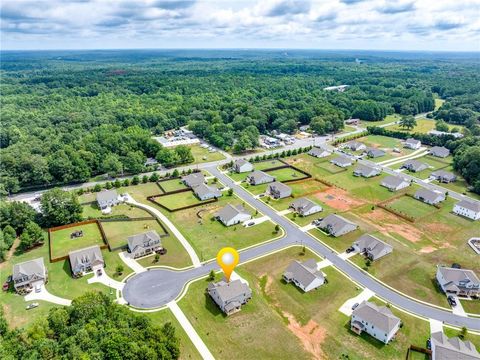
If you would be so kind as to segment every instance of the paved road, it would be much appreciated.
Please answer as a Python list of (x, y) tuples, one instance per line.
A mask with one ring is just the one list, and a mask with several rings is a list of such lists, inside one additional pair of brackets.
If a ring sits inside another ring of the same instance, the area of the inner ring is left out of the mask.
[[(414, 301), (386, 287), (364, 272), (341, 258), (327, 247), (308, 234), (303, 232), (288, 220), (277, 213), (261, 201), (254, 198), (242, 187), (233, 183), (230, 179), (214, 167), (209, 167), (209, 171), (227, 186), (232, 187), (238, 196), (244, 201), (269, 217), (285, 229), (286, 235), (280, 239), (245, 250), (240, 252), (240, 262), (244, 262), (291, 245), (305, 245), (326, 259), (356, 282), (369, 289), (388, 302), (410, 312), (421, 316), (438, 320), (448, 324), (461, 327), (465, 326), (472, 330), (480, 331), (480, 319), (462, 317), (449, 312)], [(211, 270), (218, 270), (217, 262), (211, 261), (200, 267), (179, 272), (164, 270), (151, 270), (130, 278), (124, 288), (123, 295), (126, 301), (135, 307), (146, 308), (153, 308), (162, 306), (179, 296), (188, 281), (207, 275)]]

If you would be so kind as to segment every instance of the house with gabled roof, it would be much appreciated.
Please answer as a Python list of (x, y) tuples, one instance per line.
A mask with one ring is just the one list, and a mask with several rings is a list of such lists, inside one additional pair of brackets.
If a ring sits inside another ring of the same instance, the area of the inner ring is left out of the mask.
[(366, 151), (368, 157), (372, 158), (376, 158), (381, 157), (386, 155), (386, 152), (380, 149), (374, 148), (368, 148)]
[(106, 190), (99, 192), (96, 194), (96, 198), (99, 208), (103, 210), (119, 204), (120, 200), (117, 192), (114, 188), (110, 190)]
[(128, 247), (128, 251), (134, 259), (136, 258), (150, 254), (158, 250), (162, 250), (162, 245), (160, 237), (155, 230), (151, 230), (144, 233), (134, 235), (128, 237), (127, 241)]
[(352, 165), (353, 163), (352, 159), (348, 157), (344, 156), (339, 156), (329, 161), (333, 164), (340, 167), (344, 168)]
[(297, 260), (293, 260), (283, 274), (283, 279), (288, 283), (292, 282), (298, 287), (305, 292), (308, 292), (319, 287), (325, 283), (325, 278), (322, 272), (317, 269), (317, 264), (315, 259), (310, 259), (304, 262), (301, 262)]
[(209, 283), (207, 290), (208, 294), (219, 307), (226, 315), (230, 315), (241, 310), (241, 306), (247, 303), (252, 298), (252, 292), (248, 285), (239, 279), (228, 282), (222, 281)]
[(457, 202), (454, 206), (453, 211), (455, 214), (463, 216), (469, 218), (473, 220), (479, 220), (480, 218), (480, 201), (477, 201), (469, 199), (462, 199), (461, 201)]
[(258, 185), (268, 183), (275, 181), (275, 177), (268, 174), (262, 171), (258, 170), (255, 170), (247, 176), (246, 179), (247, 182), (252, 185)]
[(226, 226), (231, 226), (236, 224), (243, 223), (243, 222), (251, 219), (252, 215), (240, 204), (235, 206), (231, 204), (228, 204), (220, 210), (218, 212), (215, 217)]
[(439, 203), (445, 200), (446, 198), (445, 193), (439, 191), (427, 189), (425, 188), (421, 188), (415, 192), (414, 197), (414, 198), (430, 205), (434, 205)]
[(69, 259), (72, 275), (73, 277), (77, 277), (82, 276), (87, 273), (92, 271), (95, 272), (104, 268), (105, 264), (100, 247), (96, 245), (89, 247), (69, 252)]
[(353, 310), (351, 318), (351, 330), (359, 335), (363, 332), (365, 332), (383, 343), (388, 344), (393, 339), (400, 328), (401, 320), (391, 312), (391, 310), (385, 306), (379, 306), (374, 303), (366, 301), (363, 301)]
[(200, 185), (205, 183), (206, 182), (204, 174), (201, 172), (195, 172), (193, 173), (182, 177), (182, 182), (188, 187), (193, 188)]
[(400, 176), (393, 176), (392, 175), (385, 177), (381, 182), (381, 186), (385, 187), (391, 191), (397, 191), (407, 187), (411, 185), (410, 181)]
[(373, 261), (377, 260), (386, 255), (392, 253), (393, 247), (374, 236), (369, 234), (364, 234), (355, 241), (352, 246), (356, 251), (365, 255), (369, 259)]
[(422, 141), (411, 138), (408, 138), (404, 143), (404, 147), (415, 150), (419, 149), (421, 146), (421, 142)]
[(280, 199), (285, 198), (291, 196), (292, 190), (289, 186), (280, 182), (276, 181), (268, 185), (266, 192), (270, 196), (275, 199)]
[(431, 333), (430, 343), (432, 352), (431, 357), (432, 360), (480, 360), (480, 354), (475, 347), (475, 345), (468, 340), (464, 341), (457, 337), (448, 338), (442, 331)]
[(219, 198), (223, 195), (222, 193), (217, 187), (209, 185), (203, 183), (199, 185), (192, 188), (193, 191), (196, 196), (202, 201)]
[(437, 170), (433, 172), (432, 172), (430, 176), (430, 178), (434, 179), (442, 183), (448, 183), (455, 182), (457, 178), (456, 175), (450, 172), (443, 170)]
[(251, 163), (244, 159), (239, 159), (235, 161), (233, 165), (233, 168), (236, 173), (242, 173), (249, 172), (253, 171), (253, 166)]
[(32, 289), (40, 287), (47, 282), (48, 278), (48, 272), (45, 266), (43, 257), (16, 264), (13, 267), (12, 281), (13, 281), (15, 290), (18, 292), (30, 292)]
[(429, 166), (426, 164), (414, 159), (410, 160), (408, 160), (404, 162), (401, 168), (404, 168), (412, 172), (419, 172), (424, 170), (428, 168)]
[(476, 274), (471, 270), (446, 267), (442, 266), (438, 266), (436, 276), (437, 281), (443, 292), (447, 294), (454, 294), (460, 296), (480, 296), (480, 280)]
[(323, 211), (323, 208), (318, 204), (306, 198), (298, 198), (291, 203), (289, 207), (291, 208), (301, 216), (306, 216)]
[(307, 153), (310, 155), (314, 157), (320, 158), (327, 157), (330, 155), (331, 155), (331, 153), (328, 149), (321, 147), (314, 147)]
[(352, 151), (359, 151), (364, 150), (367, 148), (366, 145), (360, 142), (356, 141), (351, 141), (347, 143), (346, 143), (344, 147), (348, 148)]
[(450, 154), (450, 150), (444, 147), (435, 146), (430, 149), (430, 153), (431, 155), (436, 157), (445, 158), (449, 156)]
[(373, 177), (378, 175), (381, 173), (381, 169), (378, 167), (374, 167), (362, 164), (358, 164), (356, 168), (353, 172), (354, 176), (359, 176), (367, 178)]
[(339, 215), (334, 214), (330, 214), (319, 222), (316, 226), (321, 229), (330, 235), (335, 236), (333, 237), (338, 237), (353, 231), (357, 229), (359, 226)]

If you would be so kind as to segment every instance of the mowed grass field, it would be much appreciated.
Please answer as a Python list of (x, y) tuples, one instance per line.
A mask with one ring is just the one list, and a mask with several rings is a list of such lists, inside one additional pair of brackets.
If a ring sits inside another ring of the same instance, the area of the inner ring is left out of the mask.
[(403, 196), (396, 199), (386, 205), (389, 208), (401, 214), (403, 214), (415, 219), (430, 215), (432, 215), (439, 210), (435, 207), (424, 203), (419, 200), (413, 198), (408, 196)]
[(292, 168), (281, 168), (283, 169), (274, 170), (266, 172), (270, 175), (275, 177), (277, 181), (282, 182), (292, 180), (299, 180), (304, 178), (307, 176)]
[(187, 294), (180, 302), (180, 306), (216, 358), (226, 358), (226, 348), (239, 359), (267, 358), (272, 359), (310, 359), (315, 358), (336, 359), (341, 358), (358, 359), (403, 359), (409, 344), (424, 345), (429, 333), (428, 323), (392, 309), (395, 314), (401, 318), (404, 324), (393, 343), (385, 346), (367, 335), (357, 336), (349, 330), (349, 317), (337, 311), (345, 301), (359, 294), (360, 290), (351, 282), (333, 267), (322, 269), (330, 282), (318, 289), (305, 294), (291, 284), (284, 283), (281, 278), (283, 271), (294, 258), (302, 261), (317, 257), (308, 251), (303, 257), (300, 253), (301, 247), (294, 247), (264, 258), (246, 264), (238, 268), (238, 273), (249, 282), (253, 295), (249, 303), (242, 307), (241, 311), (229, 317), (224, 316), (204, 291), (209, 282), (202, 280), (191, 285)]
[(198, 205), (204, 203), (205, 201), (200, 201), (192, 191), (180, 192), (182, 193), (171, 194), (155, 198), (155, 202), (156, 202), (170, 209), (175, 209), (184, 207), (192, 205)]
[(147, 217), (152, 216), (147, 212), (137, 207), (132, 206), (127, 204), (122, 204), (115, 206), (111, 208), (112, 210), (110, 214), (104, 215), (101, 211), (96, 202), (81, 205), (83, 209), (82, 214), (84, 218), (92, 218), (99, 219), (107, 217), (118, 216), (124, 216), (130, 218)]
[(158, 184), (165, 192), (169, 192), (183, 189), (187, 189), (187, 186), (183, 183), (181, 179), (180, 178), (178, 179), (173, 179), (159, 182)]
[[(95, 245), (103, 246), (104, 244), (98, 225), (95, 223), (85, 224), (50, 232), (50, 237), (53, 259), (67, 255), (71, 251), (76, 250)], [(83, 231), (83, 236), (81, 237), (71, 239), (70, 236), (74, 231)]]
[(193, 145), (188, 147), (190, 148), (195, 161), (192, 163), (200, 163), (211, 162), (225, 159), (225, 157), (221, 152), (217, 151), (213, 152), (209, 152), (209, 150), (201, 147), (200, 145)]

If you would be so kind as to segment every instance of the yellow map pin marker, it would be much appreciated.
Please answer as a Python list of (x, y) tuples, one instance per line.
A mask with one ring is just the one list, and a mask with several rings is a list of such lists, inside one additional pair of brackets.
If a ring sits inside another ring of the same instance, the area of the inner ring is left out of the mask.
[(238, 252), (234, 249), (230, 247), (225, 247), (220, 250), (217, 255), (217, 262), (222, 269), (225, 275), (227, 282), (230, 282), (230, 277), (235, 267), (239, 261), (239, 256)]

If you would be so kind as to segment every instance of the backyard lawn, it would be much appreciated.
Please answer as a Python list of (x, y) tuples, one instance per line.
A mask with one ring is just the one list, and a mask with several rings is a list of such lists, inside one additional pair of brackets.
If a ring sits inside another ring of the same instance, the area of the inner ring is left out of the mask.
[(111, 213), (104, 215), (99, 208), (96, 202), (84, 204), (82, 206), (83, 210), (82, 214), (84, 218), (96, 218), (94, 219), (109, 217), (118, 216), (120, 217), (125, 216), (129, 218), (148, 217), (152, 216), (147, 212), (137, 207), (132, 206), (127, 204), (122, 204), (112, 207)]
[(121, 247), (127, 247), (127, 238), (130, 236), (154, 230), (160, 235), (166, 234), (155, 218), (150, 220), (121, 221), (105, 221), (101, 223), (102, 228), (103, 228), (109, 244), (111, 248), (115, 249)]
[(385, 205), (389, 208), (401, 214), (403, 214), (415, 219), (425, 217), (423, 216), (431, 215), (440, 210), (435, 207), (431, 205), (426, 204), (409, 196), (402, 196)]
[(272, 159), (270, 160), (266, 160), (252, 163), (254, 167), (255, 170), (260, 170), (262, 171), (266, 169), (280, 166), (284, 166), (285, 164), (281, 161), (277, 159)]
[[(68, 255), (69, 252), (91, 246), (96, 245), (102, 246), (104, 243), (98, 226), (95, 222), (91, 224), (86, 224), (50, 232), (52, 252), (52, 257), (56, 258)], [(72, 239), (69, 237), (73, 232), (82, 230), (84, 236)]]
[(307, 176), (294, 169), (290, 168), (282, 168), (284, 169), (279, 169), (266, 172), (270, 175), (275, 177), (277, 181), (281, 182), (291, 180), (299, 180), (304, 178)]
[(195, 194), (191, 191), (181, 192), (182, 193), (171, 194), (154, 198), (155, 202), (159, 203), (167, 208), (172, 210), (192, 205), (199, 205), (205, 202), (198, 199)]
[(180, 177), (179, 179), (173, 179), (159, 182), (158, 184), (165, 192), (169, 192), (177, 190), (185, 189), (188, 187), (181, 181)]

